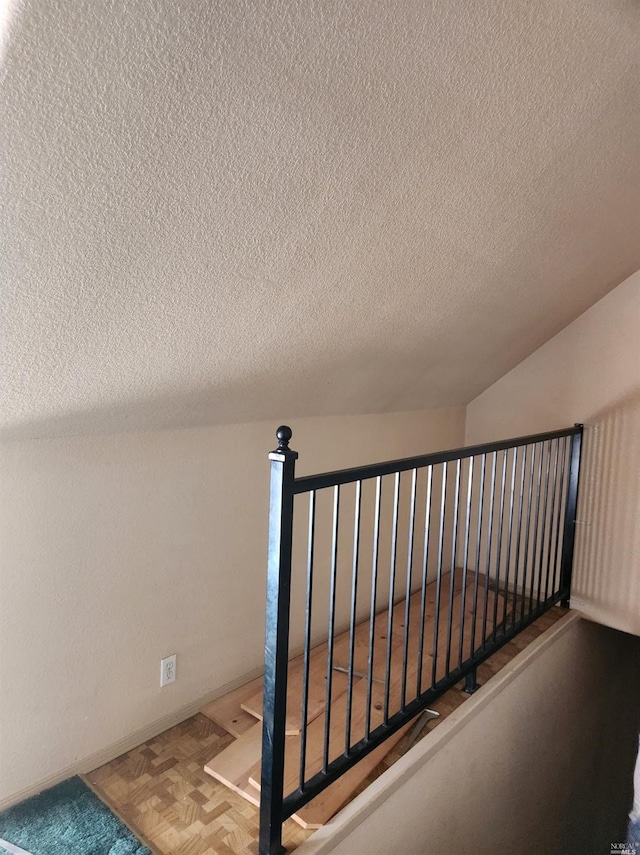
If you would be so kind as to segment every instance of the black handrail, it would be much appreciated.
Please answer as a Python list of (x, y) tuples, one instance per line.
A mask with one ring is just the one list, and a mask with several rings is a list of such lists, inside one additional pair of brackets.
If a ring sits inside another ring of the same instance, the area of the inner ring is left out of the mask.
[[(476, 667), (557, 602), (569, 602), (578, 491), (582, 425), (571, 428), (300, 478), (294, 477), (297, 454), (289, 448), (292, 430), (284, 425), (277, 430), (278, 448), (269, 455), (271, 466), (259, 855), (282, 854), (281, 824), (452, 686), (464, 678), (466, 691), (476, 690)], [(326, 647), (326, 699), (323, 724), (322, 763), (307, 774), (309, 681), (312, 644), (313, 589), (319, 530), (316, 514), (317, 490), (333, 489), (330, 537), (328, 637)], [(285, 753), (294, 499), (308, 493), (308, 530), (300, 737), (300, 752), (295, 765), (295, 777), (286, 776)], [(336, 647), (336, 597), (339, 569), (341, 486), (355, 483), (348, 634), (344, 664), (337, 669), (347, 674), (342, 748), (336, 753), (331, 724)], [(363, 482), (376, 479), (372, 531), (369, 617), (364, 626), (356, 623), (360, 570)], [(388, 602), (382, 612), (376, 615), (380, 567), (383, 480), (393, 474)], [(397, 573), (402, 473), (412, 471), (408, 515), (406, 574)], [(367, 680), (363, 732), (352, 734), (354, 680)], [(424, 542), (419, 569), (414, 557), (418, 484), (424, 480)], [(384, 671), (374, 676), (377, 619), (384, 621)], [(366, 666), (355, 669), (355, 639), (360, 627), (368, 650)], [(429, 629), (427, 590), (434, 585), (433, 629)], [(401, 578), (404, 598), (396, 603), (396, 580)], [(392, 663), (393, 646), (401, 644), (401, 655)], [(456, 612), (456, 591), (461, 579), (461, 599)], [(371, 715), (375, 687), (377, 693), (376, 716)], [(394, 630), (395, 610), (403, 630)], [(454, 635), (453, 623), (459, 616), (460, 630)], [(410, 651), (411, 625), (415, 633)], [(452, 653), (456, 638), (460, 650)], [(425, 642), (434, 644), (429, 654)]]
[(372, 478), (425, 467), (431, 465), (465, 459), (502, 450), (507, 450), (518, 446), (529, 445), (543, 441), (572, 436), (576, 434), (577, 427), (573, 427), (552, 432), (529, 435), (502, 441), (462, 447), (419, 456), (400, 459), (295, 478), (294, 493), (297, 494)]

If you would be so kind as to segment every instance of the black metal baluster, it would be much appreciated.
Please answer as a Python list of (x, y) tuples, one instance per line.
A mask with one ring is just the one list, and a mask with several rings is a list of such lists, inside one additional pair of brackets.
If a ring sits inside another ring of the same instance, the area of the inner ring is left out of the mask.
[(504, 449), (502, 464), (501, 492), (499, 518), (497, 548), (495, 585), (494, 592), (493, 615), (493, 626), (492, 637), (495, 642), (497, 634), (498, 612), (498, 601), (500, 590), (501, 561), (504, 513), (506, 481), (507, 461), (508, 451)]
[(510, 486), (508, 522), (507, 545), (505, 575), (504, 602), (502, 624), (506, 633), (509, 596), (509, 587), (511, 563), (511, 553), (513, 526), (513, 518), (515, 491), (515, 485), (518, 451), (518, 447), (513, 449), (512, 460), (512, 466)]
[[(521, 474), (519, 486), (519, 505), (516, 544), (515, 572), (512, 629), (515, 628), (518, 603), (518, 585), (520, 573), (521, 540), (523, 508), (524, 502), (524, 491), (527, 455), (527, 446), (523, 446), (522, 463)], [(522, 590), (524, 598), (524, 585)]]
[(552, 442), (549, 442), (548, 446), (546, 462), (545, 487), (542, 520), (542, 526), (540, 542), (540, 569), (538, 578), (537, 601), (537, 608), (540, 608), (542, 585), (542, 579), (544, 571), (544, 558), (545, 536), (547, 517), (548, 498), (549, 490), (551, 454)]
[(307, 554), (307, 579), (305, 617), (305, 635), (303, 661), (303, 685), (301, 711), (300, 763), (299, 784), (300, 790), (304, 791), (306, 759), (309, 678), (311, 639), (312, 604), (313, 598), (313, 571), (315, 544), (315, 491), (310, 491), (309, 498), (308, 543)]
[(443, 462), (442, 467), (441, 512), (440, 517), (438, 553), (435, 603), (434, 624), (434, 636), (432, 670), (432, 685), (435, 685), (436, 681), (438, 645), (440, 607), (441, 586), (444, 540), (445, 508), (446, 504), (447, 480), (447, 462)]
[(553, 483), (551, 502), (551, 507), (549, 519), (549, 533), (547, 555), (547, 566), (545, 584), (545, 592), (544, 601), (546, 602), (549, 597), (549, 584), (551, 568), (551, 560), (553, 548), (553, 540), (555, 528), (554, 522), (555, 520), (555, 511), (557, 487), (559, 444), (559, 439), (555, 441), (555, 452), (552, 485)]
[(558, 579), (560, 545), (561, 539), (562, 507), (562, 500), (564, 496), (565, 482), (565, 472), (567, 453), (568, 438), (564, 437), (562, 441), (561, 468), (559, 493), (558, 512), (556, 526), (556, 538), (554, 559), (553, 582), (553, 594), (557, 594), (559, 582)]
[(445, 672), (447, 676), (450, 671), (452, 635), (453, 625), (453, 615), (455, 580), (455, 568), (457, 548), (459, 506), (460, 481), (461, 471), (461, 459), (456, 460), (456, 472), (454, 496), (454, 513), (452, 539), (450, 583), (448, 614), (447, 639)]
[(475, 571), (471, 635), (471, 654), (475, 654), (476, 624), (479, 586), (480, 564), (482, 529), (482, 522), (484, 511), (485, 477), (486, 473), (486, 455), (483, 453), (480, 474), (480, 481), (478, 507), (477, 528)]
[(285, 730), (287, 694), (291, 566), (294, 500), (295, 461), (299, 455), (287, 446), (293, 433), (287, 425), (277, 429), (278, 448), (269, 454), (271, 465), (266, 610), (262, 746), (259, 848), (260, 855), (280, 855), (283, 851), (282, 840)]
[(401, 696), (401, 710), (404, 711), (406, 703), (406, 683), (407, 675), (408, 653), (411, 586), (412, 577), (415, 522), (416, 491), (417, 481), (417, 469), (413, 469), (411, 486), (408, 549), (406, 582), (405, 599), (403, 654)]
[(534, 610), (533, 604), (536, 573), (536, 562), (538, 538), (538, 532), (540, 508), (542, 488), (542, 471), (545, 448), (544, 441), (540, 443), (540, 453), (538, 466), (536, 500), (536, 507), (533, 538), (532, 567), (530, 598), (530, 606), (529, 610), (532, 614)]
[(367, 695), (365, 725), (365, 738), (369, 740), (371, 725), (371, 710), (374, 656), (377, 586), (379, 551), (381, 498), (382, 478), (378, 475), (376, 482), (373, 547), (372, 561), (371, 590), (369, 625), (369, 649), (367, 675)]
[(417, 696), (420, 696), (422, 692), (422, 678), (424, 647), (425, 619), (426, 611), (426, 598), (427, 586), (429, 549), (430, 541), (430, 525), (431, 503), (433, 472), (433, 466), (427, 466), (427, 477), (425, 511), (425, 528), (422, 573), (421, 599), (420, 606), (420, 622), (418, 646)]
[(575, 537), (575, 526), (579, 488), (579, 481), (581, 449), (583, 430), (583, 425), (576, 425), (577, 433), (572, 435), (569, 456), (569, 469), (564, 524), (561, 566), (561, 587), (564, 594), (562, 601), (562, 606), (569, 607)]
[(352, 577), (350, 625), (348, 675), (346, 720), (345, 739), (345, 754), (350, 754), (351, 736), (353, 678), (357, 601), (358, 572), (360, 533), (361, 502), (362, 482), (357, 480), (356, 485), (354, 520), (354, 535)]
[(332, 537), (329, 615), (329, 622), (327, 648), (327, 667), (324, 740), (323, 757), (323, 771), (326, 775), (329, 760), (331, 705), (333, 666), (333, 657), (335, 622), (337, 567), (338, 539), (339, 525), (340, 486), (336, 485), (334, 489)]
[(495, 489), (497, 462), (497, 452), (494, 451), (492, 456), (491, 483), (489, 509), (488, 536), (486, 547), (486, 564), (483, 617), (483, 648), (486, 648), (487, 634), (488, 599), (490, 576), (490, 566), (491, 554), (493, 543), (493, 526), (495, 495)]
[[(530, 468), (528, 494), (526, 523), (525, 540), (523, 563), (523, 584), (522, 589), (523, 593), (522, 597), (521, 620), (524, 620), (526, 606), (527, 604), (527, 588), (528, 564), (530, 541), (530, 535), (532, 512), (534, 475), (536, 454), (536, 444), (531, 445)], [(531, 600), (528, 604), (531, 605)]]
[(396, 472), (394, 490), (394, 502), (392, 526), (391, 560), (390, 571), (387, 635), (386, 658), (386, 674), (384, 698), (384, 723), (388, 723), (391, 676), (391, 663), (394, 601), (395, 595), (395, 581), (397, 561), (397, 542), (400, 484), (400, 472)]
[(466, 619), (466, 597), (468, 566), (469, 541), (471, 512), (472, 486), (474, 467), (474, 458), (472, 455), (469, 459), (465, 522), (463, 562), (463, 575), (461, 605), (461, 619), (459, 631), (459, 646), (458, 667), (462, 667), (463, 657), (464, 634)]

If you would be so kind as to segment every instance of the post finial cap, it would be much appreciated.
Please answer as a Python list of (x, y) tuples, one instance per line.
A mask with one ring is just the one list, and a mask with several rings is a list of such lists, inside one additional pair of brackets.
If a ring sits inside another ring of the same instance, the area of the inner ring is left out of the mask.
[(271, 460), (281, 460), (283, 455), (287, 460), (294, 460), (298, 458), (298, 453), (289, 448), (289, 443), (292, 436), (292, 431), (290, 427), (286, 425), (282, 425), (276, 429), (276, 436), (278, 440), (278, 448), (269, 454)]
[(292, 436), (292, 429), (288, 426), (282, 425), (277, 428), (276, 433), (276, 437), (278, 440), (278, 450), (283, 451), (288, 449), (288, 444)]

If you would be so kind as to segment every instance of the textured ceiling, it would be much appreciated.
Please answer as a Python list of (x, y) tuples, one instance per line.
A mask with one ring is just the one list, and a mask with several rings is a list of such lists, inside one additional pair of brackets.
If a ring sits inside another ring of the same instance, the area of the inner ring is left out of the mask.
[(2, 280), (3, 311), (1, 419), (5, 437), (432, 407), (466, 403), (640, 266), (639, 69), (640, 8), (636, 2), (470, 0), (351, 2), (347, 0), (136, 0), (8, 0), (2, 21)]

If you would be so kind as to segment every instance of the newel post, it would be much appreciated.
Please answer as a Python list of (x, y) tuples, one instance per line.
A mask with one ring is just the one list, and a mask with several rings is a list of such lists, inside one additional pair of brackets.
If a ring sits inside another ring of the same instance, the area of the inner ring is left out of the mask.
[(295, 465), (298, 454), (288, 447), (292, 434), (291, 427), (281, 425), (277, 430), (278, 448), (269, 454), (271, 465), (268, 546), (264, 679), (259, 855), (278, 855), (285, 851), (282, 846), (284, 760), (290, 606), (290, 594)]
[(569, 474), (567, 488), (561, 560), (561, 588), (565, 593), (561, 602), (563, 606), (568, 607), (569, 602), (572, 576), (578, 496), (581, 449), (583, 430), (583, 425), (576, 424), (576, 433), (571, 436), (569, 459)]

